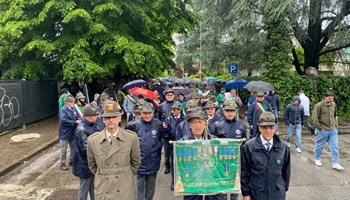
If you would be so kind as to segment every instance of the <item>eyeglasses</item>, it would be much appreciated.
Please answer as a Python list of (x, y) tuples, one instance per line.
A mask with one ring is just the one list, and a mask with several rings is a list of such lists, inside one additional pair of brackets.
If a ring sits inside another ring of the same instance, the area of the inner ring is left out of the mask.
[(172, 94), (168, 94), (165, 96), (175, 96)]
[(259, 97), (265, 97), (263, 96), (256, 96)]

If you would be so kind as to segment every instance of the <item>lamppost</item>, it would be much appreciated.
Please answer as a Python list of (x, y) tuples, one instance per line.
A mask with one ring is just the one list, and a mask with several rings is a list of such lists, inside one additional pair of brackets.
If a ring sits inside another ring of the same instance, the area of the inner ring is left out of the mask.
[(314, 93), (314, 102), (318, 102), (317, 97), (316, 91), (317, 87), (316, 83), (316, 79), (318, 75), (318, 70), (314, 67), (310, 66), (306, 69), (306, 73), (312, 78), (312, 85)]

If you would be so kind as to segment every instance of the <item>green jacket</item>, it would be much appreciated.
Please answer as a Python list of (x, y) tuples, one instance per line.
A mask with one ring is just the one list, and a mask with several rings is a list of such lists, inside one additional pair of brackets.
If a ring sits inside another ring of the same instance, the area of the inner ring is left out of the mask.
[(336, 104), (333, 102), (329, 103), (329, 105), (326, 101), (322, 101), (318, 103), (314, 107), (312, 119), (314, 124), (314, 127), (320, 130), (322, 129), (329, 130), (333, 129), (338, 127), (337, 113), (336, 108)]

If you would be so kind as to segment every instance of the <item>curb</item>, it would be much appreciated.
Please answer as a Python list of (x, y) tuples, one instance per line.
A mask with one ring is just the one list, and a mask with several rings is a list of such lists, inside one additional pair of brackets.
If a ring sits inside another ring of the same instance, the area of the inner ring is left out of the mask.
[(24, 155), (17, 160), (4, 167), (0, 169), (0, 177), (11, 171), (20, 165), (25, 161), (34, 157), (39, 154), (43, 151), (51, 147), (59, 141), (58, 136), (54, 138), (54, 139), (35, 149), (33, 151), (26, 155)]

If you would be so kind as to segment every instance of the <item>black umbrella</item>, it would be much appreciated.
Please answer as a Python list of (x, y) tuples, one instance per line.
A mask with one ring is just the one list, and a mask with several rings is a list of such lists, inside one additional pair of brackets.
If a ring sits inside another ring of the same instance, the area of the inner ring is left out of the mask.
[(262, 81), (252, 81), (250, 82), (243, 87), (244, 88), (252, 92), (255, 91), (260, 91), (267, 92), (273, 90), (274, 88), (270, 83)]
[(148, 83), (147, 82), (141, 79), (136, 80), (132, 81), (131, 81), (125, 84), (122, 88), (122, 90), (128, 90), (134, 87), (139, 87), (144, 86)]

